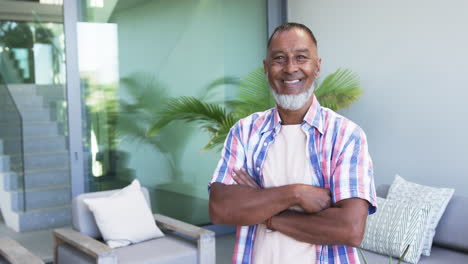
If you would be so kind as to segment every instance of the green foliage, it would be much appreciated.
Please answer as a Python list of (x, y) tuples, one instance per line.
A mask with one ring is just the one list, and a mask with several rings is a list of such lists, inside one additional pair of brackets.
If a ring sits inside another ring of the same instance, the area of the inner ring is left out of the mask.
[(114, 109), (116, 124), (117, 137), (124, 139), (135, 141), (139, 143), (146, 142), (162, 152), (168, 152), (167, 147), (163, 143), (161, 137), (157, 136), (148, 137), (146, 133), (149, 129), (149, 125), (154, 121), (154, 117), (158, 114), (162, 107), (168, 99), (166, 88), (160, 83), (152, 77), (147, 74), (141, 73), (136, 73), (121, 79), (121, 87), (125, 95), (120, 98), (116, 103), (119, 108)]
[(247, 76), (241, 79), (237, 89), (237, 96), (234, 100), (230, 100), (226, 101), (226, 105), (231, 108), (238, 119), (242, 118), (256, 112), (264, 111), (271, 108), (275, 105), (275, 100), (270, 90), (268, 82), (263, 71), (263, 68), (259, 67), (255, 71), (251, 73)]
[(30, 27), (28, 23), (26, 22), (4, 21), (0, 21), (0, 43), (3, 43), (4, 46), (11, 48), (33, 48), (33, 35)]
[[(216, 80), (209, 84), (208, 91), (227, 85), (232, 85), (236, 87), (237, 96), (233, 99), (229, 99), (222, 103), (215, 103), (207, 102), (207, 98), (186, 97), (171, 98), (165, 105), (160, 112), (155, 115), (156, 118), (147, 135), (155, 135), (164, 127), (173, 121), (179, 120), (189, 123), (196, 123), (209, 132), (211, 138), (209, 142), (203, 149), (207, 150), (216, 148), (220, 150), (230, 129), (238, 120), (255, 112), (264, 111), (275, 106), (275, 101), (264, 73), (263, 68), (259, 67), (255, 71), (240, 79), (233, 77), (224, 77)], [(315, 94), (321, 105), (336, 110), (350, 106), (353, 102), (357, 101), (361, 93), (358, 76), (349, 70), (338, 69), (335, 73), (328, 75), (323, 82), (318, 85)]]
[(339, 69), (325, 78), (324, 81), (318, 84), (318, 88), (316, 89), (315, 94), (319, 101), (322, 106), (327, 107), (333, 110), (337, 110), (343, 108), (349, 107), (353, 103), (357, 101), (362, 93), (360, 86), (360, 82), (357, 74), (348, 69), (343, 69), (339, 68)]
[(158, 113), (158, 120), (151, 128), (148, 133), (149, 136), (154, 135), (162, 128), (174, 120), (179, 120), (187, 122), (195, 122), (212, 135), (210, 142), (205, 147), (205, 149), (209, 149), (219, 144), (219, 140), (222, 143), (230, 128), (237, 121), (232, 113), (227, 113), (223, 106), (216, 104), (206, 103), (194, 97), (187, 97), (183, 96), (183, 97), (169, 99), (165, 106), (164, 110)]

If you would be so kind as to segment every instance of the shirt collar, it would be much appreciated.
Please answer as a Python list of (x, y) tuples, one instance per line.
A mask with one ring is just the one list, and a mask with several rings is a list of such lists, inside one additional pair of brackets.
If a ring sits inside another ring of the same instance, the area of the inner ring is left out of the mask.
[[(323, 119), (320, 105), (315, 95), (313, 95), (313, 101), (307, 112), (304, 117), (303, 121), (311, 126), (316, 128), (323, 135)], [(262, 131), (262, 133), (275, 129), (279, 129), (281, 125), (281, 119), (278, 110), (277, 106), (273, 107), (272, 117), (271, 115), (272, 120), (271, 125), (267, 125)]]

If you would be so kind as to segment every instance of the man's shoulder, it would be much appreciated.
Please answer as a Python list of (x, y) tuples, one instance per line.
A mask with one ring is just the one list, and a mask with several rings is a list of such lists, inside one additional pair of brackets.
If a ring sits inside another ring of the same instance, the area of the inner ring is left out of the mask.
[(245, 117), (240, 119), (237, 123), (240, 127), (244, 127), (248, 126), (249, 127), (253, 125), (254, 124), (263, 124), (263, 123), (272, 121), (274, 113), (274, 108), (270, 108), (270, 109), (260, 112), (256, 112), (249, 115)]
[(346, 131), (349, 133), (365, 134), (364, 133), (363, 129), (356, 123), (350, 119), (330, 109), (325, 107), (321, 107), (321, 110), (323, 118), (324, 130), (324, 134), (334, 134), (339, 131), (342, 133)]

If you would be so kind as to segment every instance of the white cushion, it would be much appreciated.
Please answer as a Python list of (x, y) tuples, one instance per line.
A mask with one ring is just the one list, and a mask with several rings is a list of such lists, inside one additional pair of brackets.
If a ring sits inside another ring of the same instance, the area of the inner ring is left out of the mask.
[(430, 208), (429, 204), (414, 203), (392, 200), (377, 197), (377, 202), (379, 207), (376, 213), (367, 217), (366, 227), (364, 237), (360, 247), (364, 249), (388, 256), (392, 256), (398, 258), (402, 256), (406, 247), (410, 245), (409, 249), (403, 260), (410, 263), (417, 263), (421, 255), (423, 238)]
[(417, 202), (429, 203), (431, 207), (429, 214), (429, 220), (425, 234), (422, 254), (426, 256), (430, 255), (433, 240), (436, 228), (446, 208), (448, 203), (452, 197), (455, 189), (433, 187), (422, 185), (407, 181), (397, 174), (394, 181), (390, 187), (387, 197), (387, 199)]
[(89, 210), (93, 212), (95, 220), (104, 240), (112, 248), (120, 247), (150, 239), (165, 236), (156, 225), (154, 218), (141, 190), (139, 180), (134, 180), (131, 184), (118, 192), (106, 197), (84, 199), (84, 203), (88, 204)]

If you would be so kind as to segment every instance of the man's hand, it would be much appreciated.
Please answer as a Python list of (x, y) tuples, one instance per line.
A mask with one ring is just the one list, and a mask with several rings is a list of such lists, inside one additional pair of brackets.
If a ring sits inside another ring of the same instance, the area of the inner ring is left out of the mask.
[(232, 175), (233, 180), (238, 184), (241, 185), (245, 185), (256, 189), (260, 189), (260, 187), (252, 178), (247, 172), (245, 169), (241, 168), (242, 169), (236, 169), (232, 170), (235, 172)]
[(327, 189), (309, 185), (303, 184), (295, 184), (295, 188), (299, 199), (299, 206), (303, 209), (305, 213), (316, 213), (331, 207), (331, 198), (330, 191)]
[[(297, 205), (301, 207), (306, 213), (316, 213), (328, 208), (331, 206), (331, 201), (330, 190), (314, 186), (303, 184), (293, 184), (296, 195), (298, 198), (299, 202)], [(240, 185), (248, 186), (255, 189), (260, 189), (260, 187), (247, 172), (245, 169), (241, 168), (242, 169), (234, 169), (232, 177), (235, 182)]]
[(307, 214), (290, 211), (286, 211), (272, 218), (271, 224), (274, 229), (299, 241), (315, 244), (324, 244), (347, 245), (355, 247), (359, 246), (362, 240), (365, 229), (365, 225), (368, 213), (369, 203), (365, 200), (358, 198), (350, 198), (338, 202), (332, 207), (315, 214)]

